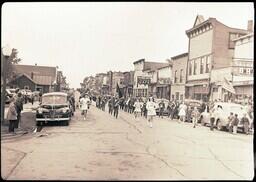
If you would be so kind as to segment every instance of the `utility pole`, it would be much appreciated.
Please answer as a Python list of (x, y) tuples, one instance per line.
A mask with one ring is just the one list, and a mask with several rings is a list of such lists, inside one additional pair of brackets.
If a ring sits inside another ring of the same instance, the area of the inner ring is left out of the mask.
[(6, 62), (9, 61), (9, 60), (11, 53), (12, 50), (8, 47), (10, 46), (7, 46), (3, 48), (1, 54), (1, 68), (2, 78), (3, 84), (1, 88), (2, 89), (1, 92), (1, 123), (3, 126), (4, 122), (5, 108), (5, 104), (6, 88)]

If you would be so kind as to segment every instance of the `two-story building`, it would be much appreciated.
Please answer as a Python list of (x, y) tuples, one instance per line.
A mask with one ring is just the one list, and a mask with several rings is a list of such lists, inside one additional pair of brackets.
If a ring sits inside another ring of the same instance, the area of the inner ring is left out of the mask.
[(170, 63), (152, 62), (146, 62), (145, 59), (141, 59), (139, 60), (134, 62), (134, 75), (133, 96), (138, 97), (148, 97), (149, 95), (149, 85), (151, 81), (151, 77), (149, 74), (150, 71), (159, 69), (159, 68), (170, 65), (168, 64)]
[(182, 101), (185, 97), (185, 91), (186, 77), (187, 65), (188, 53), (184, 53), (173, 57), (171, 57), (172, 65), (173, 76), (172, 80), (171, 89), (171, 99), (174, 100), (178, 100)]
[(227, 26), (220, 22), (215, 18), (211, 18), (204, 20), (203, 16), (199, 15), (196, 18), (196, 19), (192, 28), (186, 31), (186, 33), (189, 39), (188, 53), (186, 85), (187, 89), (187, 97), (199, 100), (209, 100), (211, 91), (211, 74), (212, 70), (217, 69), (228, 67), (232, 64), (232, 58), (234, 54), (234, 39), (246, 35), (248, 32), (248, 30), (233, 28)]
[(172, 74), (172, 65), (168, 64), (168, 65), (161, 67), (157, 69), (158, 75), (158, 79), (156, 87), (156, 94), (157, 98), (161, 98), (168, 99), (169, 101), (171, 92)]

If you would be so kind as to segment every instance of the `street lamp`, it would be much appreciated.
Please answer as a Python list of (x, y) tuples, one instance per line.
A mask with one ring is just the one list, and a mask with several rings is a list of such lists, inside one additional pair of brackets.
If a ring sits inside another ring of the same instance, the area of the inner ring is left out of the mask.
[(10, 45), (6, 45), (6, 46), (2, 48), (1, 61), (1, 70), (3, 82), (1, 94), (1, 122), (3, 125), (4, 121), (4, 117), (5, 103), (6, 87), (6, 61), (8, 61), (12, 52), (12, 49), (8, 46)]

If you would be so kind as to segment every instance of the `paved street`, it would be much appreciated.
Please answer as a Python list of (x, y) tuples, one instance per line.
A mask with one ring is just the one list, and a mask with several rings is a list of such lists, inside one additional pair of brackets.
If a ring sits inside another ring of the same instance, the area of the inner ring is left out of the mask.
[(84, 121), (81, 116), (80, 111), (76, 112), (69, 126), (46, 126), (39, 132), (25, 135), (15, 140), (8, 141), (2, 140), (1, 144), (2, 158), (1, 170), (3, 178), (12, 180), (17, 179), (29, 180), (50, 179), (56, 180), (60, 179), (71, 180), (103, 180), (166, 179), (252, 179), (254, 167), (253, 160), (253, 136), (241, 134), (233, 135), (226, 132), (216, 131), (212, 131), (207, 127), (200, 126), (193, 128), (191, 123), (179, 123), (175, 120), (156, 118), (152, 129), (148, 126), (146, 121), (143, 117), (135, 120), (133, 115), (121, 111), (118, 119), (92, 106), (89, 111), (88, 118)]

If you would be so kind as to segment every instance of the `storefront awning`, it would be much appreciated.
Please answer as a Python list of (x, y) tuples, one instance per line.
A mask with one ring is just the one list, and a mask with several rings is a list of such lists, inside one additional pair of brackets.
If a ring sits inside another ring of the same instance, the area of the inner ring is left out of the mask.
[(236, 93), (234, 88), (232, 84), (233, 83), (230, 83), (225, 77), (223, 82), (221, 82), (221, 84), (222, 88), (234, 94)]

